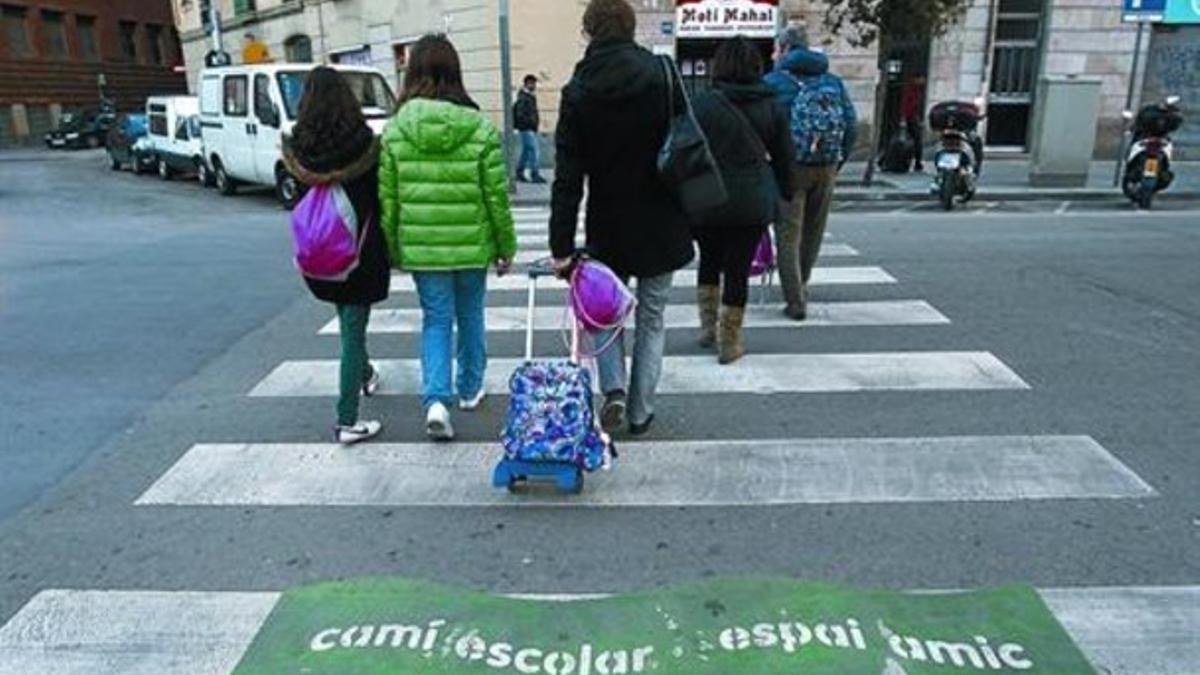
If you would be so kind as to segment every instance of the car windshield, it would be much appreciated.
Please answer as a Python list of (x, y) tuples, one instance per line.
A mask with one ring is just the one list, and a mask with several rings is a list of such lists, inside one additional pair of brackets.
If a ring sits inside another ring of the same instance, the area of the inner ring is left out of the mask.
[[(388, 117), (395, 106), (395, 98), (390, 88), (382, 76), (377, 73), (353, 71), (341, 71), (361, 105), (364, 116), (369, 119), (379, 119)], [(287, 115), (289, 119), (296, 119), (305, 82), (310, 71), (292, 71), (278, 73), (279, 86), (282, 92)]]

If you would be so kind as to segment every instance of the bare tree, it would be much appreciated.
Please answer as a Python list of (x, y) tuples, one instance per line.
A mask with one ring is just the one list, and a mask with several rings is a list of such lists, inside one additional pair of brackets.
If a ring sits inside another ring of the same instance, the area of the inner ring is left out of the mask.
[(826, 6), (824, 23), (831, 32), (846, 39), (853, 45), (862, 47), (869, 46), (878, 40), (882, 34), (937, 37), (944, 34), (953, 27), (975, 0), (821, 0)]

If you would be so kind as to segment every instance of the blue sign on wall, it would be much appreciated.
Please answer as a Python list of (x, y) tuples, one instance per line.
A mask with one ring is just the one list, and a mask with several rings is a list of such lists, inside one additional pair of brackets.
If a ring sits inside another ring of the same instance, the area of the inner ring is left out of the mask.
[(1165, 23), (1176, 24), (1200, 24), (1200, 0), (1169, 0), (1165, 14)]
[(1123, 0), (1122, 20), (1126, 22), (1162, 22), (1165, 17), (1168, 0)]

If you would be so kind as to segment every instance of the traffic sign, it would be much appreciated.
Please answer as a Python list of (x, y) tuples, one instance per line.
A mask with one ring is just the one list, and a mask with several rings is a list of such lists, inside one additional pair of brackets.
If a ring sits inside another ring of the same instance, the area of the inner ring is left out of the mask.
[(1168, 0), (1123, 0), (1122, 21), (1127, 22), (1154, 23), (1162, 22), (1165, 17)]
[(1167, 10), (1165, 14), (1165, 23), (1174, 24), (1200, 24), (1200, 0), (1169, 0)]

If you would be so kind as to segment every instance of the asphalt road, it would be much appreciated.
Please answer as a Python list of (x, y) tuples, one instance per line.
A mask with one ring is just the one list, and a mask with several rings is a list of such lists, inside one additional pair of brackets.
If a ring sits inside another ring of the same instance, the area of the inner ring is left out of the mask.
[[(948, 214), (903, 208), (834, 214), (830, 238), (858, 253), (825, 265), (880, 267), (897, 283), (819, 285), (813, 299), (821, 303), (922, 301), (942, 320), (915, 323), (895, 318), (864, 325), (831, 318), (829, 325), (753, 327), (746, 346), (779, 383), (769, 394), (738, 390), (714, 364), (703, 366), (690, 329), (670, 331), (668, 373), (677, 389), (660, 400), (658, 421), (645, 446), (630, 445), (616, 475), (598, 478), (580, 502), (535, 494), (539, 508), (473, 483), (462, 489), (436, 464), (451, 461), (462, 480), (482, 482), (490, 455), (442, 456), (420, 446), (397, 445), (359, 451), (417, 482), (434, 481), (421, 500), (381, 476), (333, 485), (338, 457), (319, 459), (321, 448), (283, 445), (328, 443), (334, 403), (310, 378), (294, 394), (247, 396), (285, 363), (336, 359), (336, 338), (318, 333), (333, 313), (307, 296), (292, 266), (286, 218), (265, 193), (225, 199), (195, 184), (110, 173), (95, 156), (79, 153), (0, 166), (0, 627), (38, 592), (50, 588), (238, 591), (277, 590), (308, 582), (368, 575), (408, 576), (508, 593), (612, 592), (729, 574), (770, 574), (892, 588), (968, 588), (1023, 582), (1041, 587), (1200, 586), (1200, 342), (1200, 212), (1175, 206), (1145, 215), (1112, 206), (982, 207)], [(366, 414), (383, 420), (387, 445), (424, 442), (418, 398), (400, 393), (365, 403)], [(923, 443), (946, 438), (1016, 438), (969, 455), (893, 454), (872, 460), (860, 438), (888, 438)], [(476, 415), (455, 417), (462, 446), (486, 453), (501, 425), (504, 400), (495, 396)], [(242, 470), (219, 467), (203, 454), (208, 444), (269, 444), (279, 459)], [(372, 357), (404, 363), (417, 355), (415, 333), (372, 333)], [(750, 452), (746, 461), (676, 455), (716, 440)], [(521, 333), (499, 330), (489, 337), (493, 359), (520, 356)], [(926, 362), (859, 368), (858, 355), (928, 354)], [(1047, 438), (1078, 439), (1077, 455), (1050, 456), (1038, 450)], [(516, 290), (492, 293), (488, 305), (517, 307), (525, 297)], [(191, 478), (160, 484), (183, 460), (193, 460)], [(396, 292), (385, 308), (416, 308), (412, 293)], [(554, 325), (537, 336), (540, 350), (559, 349)], [(826, 455), (796, 449), (815, 438), (832, 443)], [(768, 465), (755, 464), (758, 445), (776, 447)], [(660, 481), (661, 490), (643, 490), (633, 476)], [(675, 300), (688, 303), (692, 289), (676, 289)]]

